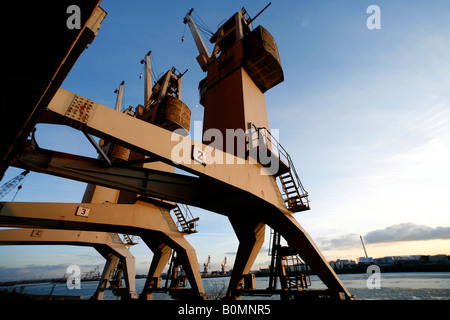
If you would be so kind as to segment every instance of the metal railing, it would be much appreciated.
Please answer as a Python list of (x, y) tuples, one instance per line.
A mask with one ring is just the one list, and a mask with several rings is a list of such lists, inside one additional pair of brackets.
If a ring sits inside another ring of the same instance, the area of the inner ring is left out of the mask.
[[(309, 206), (308, 193), (304, 188), (299, 177), (292, 160), (289, 154), (283, 146), (279, 142), (270, 132), (267, 128), (263, 127), (257, 127), (252, 123), (252, 131), (250, 134), (250, 139), (251, 147), (254, 147), (264, 145), (271, 151), (272, 155), (278, 157), (278, 159), (286, 164), (293, 178), (293, 182), (299, 192), (300, 199), (305, 199), (306, 203), (305, 205)], [(253, 129), (255, 130), (256, 134), (254, 134)]]

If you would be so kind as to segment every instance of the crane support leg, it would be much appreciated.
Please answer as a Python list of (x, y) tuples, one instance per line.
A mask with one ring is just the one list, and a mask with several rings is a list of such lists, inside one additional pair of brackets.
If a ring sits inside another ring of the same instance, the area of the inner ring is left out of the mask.
[(264, 242), (265, 228), (265, 224), (257, 220), (233, 216), (228, 218), (229, 219), (236, 234), (239, 241), (239, 245), (227, 293), (227, 298), (238, 299), (237, 295), (235, 292), (242, 283), (244, 275), (248, 274)]
[(205, 300), (206, 296), (204, 289), (199, 266), (195, 250), (184, 237), (180, 234), (165, 234), (164, 236), (168, 244), (175, 250), (177, 254), (177, 258), (181, 259), (181, 263), (191, 286), (194, 292), (194, 296)]
[(118, 235), (114, 233), (73, 230), (44, 230), (40, 229), (32, 229), (28, 228), (20, 229), (12, 229), (0, 230), (0, 245), (60, 245), (93, 246), (106, 260), (105, 266), (100, 283), (93, 298), (97, 300), (101, 300), (103, 296), (103, 290), (109, 286), (110, 275), (118, 259), (122, 260), (122, 266), (125, 270), (125, 279), (127, 291), (127, 295), (126, 299), (132, 299), (136, 298), (135, 278), (135, 261), (134, 257), (121, 240)]
[[(106, 269), (106, 264), (97, 291), (101, 291), (98, 289), (101, 289), (100, 284), (104, 281), (106, 285), (105, 288), (108, 288), (110, 285), (110, 281), (112, 272), (116, 271), (119, 263), (121, 264), (121, 268), (120, 268), (123, 272), (123, 276), (125, 283), (126, 288), (129, 288), (129, 292), (127, 292), (124, 296), (121, 292), (122, 299), (126, 300), (133, 299), (137, 299), (137, 296), (135, 282), (135, 274), (136, 276), (135, 267), (135, 258), (130, 253), (122, 258), (115, 256), (108, 257), (107, 262), (109, 262), (109, 273)], [(103, 292), (100, 293), (103, 295)]]
[(265, 220), (270, 227), (281, 234), (288, 243), (300, 256), (305, 262), (319, 277), (328, 288), (330, 295), (336, 298), (350, 299), (352, 297), (328, 263), (326, 259), (309, 235), (301, 226), (292, 215), (286, 214), (282, 212), (278, 212), (278, 214), (265, 214)]
[(146, 243), (153, 252), (153, 257), (145, 284), (142, 292), (139, 297), (139, 299), (144, 300), (152, 300), (152, 289), (155, 289), (159, 287), (158, 280), (164, 268), (167, 264), (170, 258), (172, 253), (172, 249), (164, 243), (159, 243), (155, 241), (149, 241)]
[(181, 261), (184, 270), (194, 293), (194, 296), (198, 296), (202, 298), (206, 297), (204, 290), (196, 255), (195, 250), (184, 238), (182, 235), (166, 234), (165, 235), (161, 235), (160, 240), (155, 240), (154, 236), (148, 239), (144, 236), (141, 237), (148, 246), (153, 251), (154, 255), (145, 285), (140, 298), (144, 300), (150, 300), (152, 296), (151, 292), (154, 287), (156, 290), (157, 278), (159, 277), (171, 256), (172, 248), (176, 251), (178, 257)]
[(91, 299), (96, 300), (103, 300), (104, 295), (104, 291), (110, 287), (111, 285), (110, 280), (110, 276), (115, 270), (116, 269), (120, 259), (118, 257), (111, 255), (106, 260), (105, 264), (99, 284), (95, 292), (91, 298)]

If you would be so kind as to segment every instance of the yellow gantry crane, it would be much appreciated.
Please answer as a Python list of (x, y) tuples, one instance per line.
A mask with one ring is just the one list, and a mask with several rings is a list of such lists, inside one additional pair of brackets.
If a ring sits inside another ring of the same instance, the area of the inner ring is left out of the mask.
[[(239, 242), (227, 293), (227, 298), (238, 299), (242, 292), (241, 288), (263, 244), (266, 224), (286, 240), (290, 255), (298, 254), (326, 285), (326, 290), (295, 289), (283, 298), (301, 298), (303, 294), (351, 300), (351, 296), (310, 236), (294, 217), (294, 213), (310, 209), (308, 196), (288, 154), (271, 134), (264, 93), (285, 80), (276, 42), (263, 26), (252, 27), (253, 20), (243, 7), (222, 24), (209, 40), (215, 47), (209, 55), (191, 16), (192, 9), (184, 18), (194, 37), (199, 53), (197, 60), (207, 76), (199, 82), (200, 103), (205, 107), (202, 142), (189, 139), (190, 110), (181, 100), (181, 82), (183, 74), (174, 68), (167, 71), (150, 90), (147, 86), (144, 104), (121, 112), (61, 88), (54, 88), (41, 105), (39, 115), (30, 110), (30, 118), (36, 122), (71, 126), (87, 135), (95, 136), (106, 142), (96, 150), (105, 150), (98, 159), (41, 149), (28, 140), (11, 149), (1, 158), (0, 169), (10, 165), (89, 183), (91, 187), (82, 204), (14, 203), (2, 203), (0, 210), (0, 225), (28, 226), (35, 224), (52, 228), (91, 228), (138, 235), (153, 250), (154, 256), (145, 287), (147, 297), (158, 284), (158, 278), (174, 250), (191, 286), (191, 296), (205, 298), (200, 270), (195, 251), (184, 238), (186, 233), (180, 232), (170, 215), (176, 203), (199, 207), (226, 216), (233, 227)], [(219, 133), (223, 139), (211, 139), (211, 132)], [(87, 27), (99, 27), (93, 20), (88, 20)], [(119, 190), (115, 194), (106, 189)], [(175, 168), (187, 174), (175, 172)]]

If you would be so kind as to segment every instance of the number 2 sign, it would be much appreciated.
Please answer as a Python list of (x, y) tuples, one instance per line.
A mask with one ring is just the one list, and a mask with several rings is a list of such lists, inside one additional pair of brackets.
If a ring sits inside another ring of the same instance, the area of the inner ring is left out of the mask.
[(201, 148), (198, 147), (194, 145), (192, 147), (192, 159), (202, 164), (202, 165), (206, 165), (205, 160), (205, 155)]

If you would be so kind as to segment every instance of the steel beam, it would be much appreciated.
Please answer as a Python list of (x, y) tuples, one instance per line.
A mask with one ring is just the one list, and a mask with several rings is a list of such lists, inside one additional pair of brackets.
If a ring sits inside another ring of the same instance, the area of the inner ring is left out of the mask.
[[(176, 250), (181, 260), (189, 281), (194, 292), (198, 297), (206, 297), (201, 279), (200, 271), (195, 251), (178, 230), (170, 214), (169, 210), (157, 205), (137, 200), (136, 204), (128, 205), (122, 204), (62, 203), (0, 202), (0, 225), (5, 226), (46, 228), (53, 229), (103, 231), (139, 235), (148, 245), (157, 242), (164, 243)], [(87, 209), (88, 214), (80, 215), (79, 207)]]
[(64, 245), (87, 246), (95, 248), (106, 260), (106, 262), (100, 283), (93, 297), (97, 300), (103, 299), (103, 292), (109, 285), (109, 276), (112, 268), (116, 263), (116, 259), (122, 260), (122, 267), (124, 268), (126, 288), (128, 292), (126, 298), (134, 299), (137, 298), (135, 284), (135, 258), (120, 239), (119, 235), (114, 233), (71, 230), (50, 230), (23, 228), (25, 229), (12, 229), (0, 230), (0, 245)]
[(16, 156), (11, 165), (18, 167), (24, 167), (29, 168), (34, 171), (46, 173), (62, 177), (116, 189), (124, 190), (147, 196), (195, 205), (200, 205), (201, 189), (202, 184), (198, 178), (189, 176), (132, 166), (126, 166), (119, 163), (115, 163), (111, 166), (105, 166), (105, 162), (101, 160), (42, 149), (36, 149), (32, 151), (25, 150)]
[[(59, 89), (48, 106), (48, 110), (57, 115), (52, 120), (58, 123), (70, 125), (78, 129), (133, 150), (179, 168), (197, 176), (243, 191), (250, 193), (278, 207), (282, 210), (288, 211), (275, 181), (275, 177), (271, 175), (269, 171), (250, 157), (246, 159), (239, 158), (218, 149), (214, 149), (203, 144), (141, 120), (119, 113), (112, 109), (63, 89)], [(205, 165), (196, 161), (192, 160), (192, 150), (194, 146), (203, 150), (209, 159)]]

